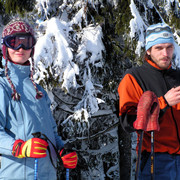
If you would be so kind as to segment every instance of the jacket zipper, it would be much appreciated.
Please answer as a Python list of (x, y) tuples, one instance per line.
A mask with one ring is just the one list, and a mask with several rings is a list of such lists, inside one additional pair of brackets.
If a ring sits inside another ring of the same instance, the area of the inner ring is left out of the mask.
[[(18, 101), (19, 107), (20, 107), (21, 115), (24, 126), (24, 132), (25, 142), (27, 138), (26, 139), (25, 131), (25, 127), (23, 113), (21, 104), (22, 103)], [(25, 159), (24, 168), (24, 179), (26, 179), (26, 162), (27, 164), (26, 159), (25, 157), (24, 161)]]

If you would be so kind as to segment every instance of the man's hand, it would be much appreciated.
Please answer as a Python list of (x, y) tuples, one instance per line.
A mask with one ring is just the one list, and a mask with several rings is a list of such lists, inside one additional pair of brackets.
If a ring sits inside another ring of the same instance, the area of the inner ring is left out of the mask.
[(172, 106), (177, 104), (180, 103), (180, 86), (173, 88), (168, 91), (164, 96), (164, 97), (166, 100), (169, 106)]

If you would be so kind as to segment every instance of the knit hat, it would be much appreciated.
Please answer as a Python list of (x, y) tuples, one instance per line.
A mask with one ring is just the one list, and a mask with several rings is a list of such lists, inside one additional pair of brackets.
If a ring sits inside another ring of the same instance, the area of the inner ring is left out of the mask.
[(34, 32), (30, 25), (26, 22), (23, 20), (13, 20), (7, 24), (4, 28), (2, 34), (2, 38), (5, 38), (3, 37), (11, 35), (13, 34), (28, 33), (32, 35), (33, 36), (34, 36)]
[(155, 24), (148, 27), (146, 31), (146, 43), (145, 47), (146, 51), (153, 46), (157, 44), (167, 43), (171, 43), (174, 44), (174, 41), (173, 34), (170, 27), (167, 24), (163, 23), (157, 23), (159, 24)]
[[(34, 38), (34, 32), (30, 25), (25, 21), (24, 20), (17, 19), (10, 21), (4, 28), (2, 34), (2, 39), (6, 37), (6, 36), (18, 34), (29, 34), (33, 36)], [(6, 61), (5, 66), (5, 75), (8, 81), (11, 86), (12, 92), (13, 90), (12, 97), (13, 99), (18, 101), (19, 99), (20, 101), (20, 94), (17, 93), (15, 88), (8, 74), (8, 57), (7, 48), (5, 44), (3, 42), (2, 47), (3, 57)], [(43, 95), (41, 91), (39, 91), (36, 85), (36, 84), (33, 79), (34, 69), (34, 61), (33, 57), (34, 53), (34, 48), (33, 46), (31, 53), (31, 60), (32, 58), (31, 65), (31, 73), (30, 78), (36, 91), (36, 99), (38, 99), (42, 97)]]
[[(16, 19), (11, 21), (3, 28), (2, 37), (2, 41), (4, 37), (15, 34), (29, 34), (33, 36), (34, 38), (34, 32), (30, 25), (25, 21), (24, 20)], [(6, 59), (7, 53), (6, 51), (7, 49), (5, 45), (6, 44), (2, 44), (2, 51), (4, 59)], [(33, 50), (32, 57), (34, 53), (34, 47)]]

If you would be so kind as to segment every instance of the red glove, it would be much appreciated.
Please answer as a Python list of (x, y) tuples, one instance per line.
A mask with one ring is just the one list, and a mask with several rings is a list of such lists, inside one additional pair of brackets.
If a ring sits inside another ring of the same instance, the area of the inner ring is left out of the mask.
[(159, 114), (160, 109), (158, 100), (156, 96), (153, 92), (149, 91), (145, 91), (147, 92), (144, 92), (139, 101), (137, 108), (137, 118), (133, 125), (136, 130), (151, 131), (157, 130), (158, 132), (160, 128), (158, 120)]
[(60, 151), (60, 155), (63, 162), (64, 167), (69, 169), (73, 169), (76, 168), (78, 159), (77, 153), (75, 151), (65, 150), (67, 149), (63, 149)]
[(47, 141), (44, 140), (39, 138), (31, 138), (33, 139), (28, 139), (30, 140), (24, 142), (24, 141), (20, 139), (15, 141), (14, 145), (13, 146), (12, 155), (18, 158), (30, 157), (33, 158), (42, 158), (47, 156), (46, 152), (48, 145)]

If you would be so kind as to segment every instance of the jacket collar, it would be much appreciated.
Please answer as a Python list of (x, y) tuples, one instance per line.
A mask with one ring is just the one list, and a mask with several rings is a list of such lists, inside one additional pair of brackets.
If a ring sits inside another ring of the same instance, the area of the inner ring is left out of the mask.
[[(16, 64), (8, 60), (8, 65), (7, 63), (8, 67), (8, 74), (9, 74), (11, 78), (15, 78), (22, 79), (30, 76), (30, 65), (24, 65)], [(5, 61), (3, 58), (2, 61), (3, 65), (5, 65)], [(5, 69), (1, 70), (4, 71), (4, 70)], [(1, 75), (2, 73), (2, 72), (0, 73)]]
[[(159, 70), (164, 70), (162, 69), (158, 66), (157, 65), (157, 64), (153, 62), (153, 61), (146, 58), (145, 60), (152, 66)], [(168, 68), (166, 70), (170, 69), (171, 67), (171, 63)]]

